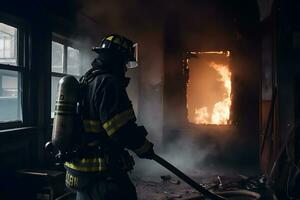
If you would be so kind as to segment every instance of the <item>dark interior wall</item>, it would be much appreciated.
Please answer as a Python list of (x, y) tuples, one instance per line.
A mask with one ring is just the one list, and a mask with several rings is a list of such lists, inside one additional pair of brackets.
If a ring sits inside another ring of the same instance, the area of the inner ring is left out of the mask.
[[(284, 195), (279, 198), (285, 199), (287, 193), (286, 189), (289, 188), (289, 195), (293, 195), (293, 187), (290, 181), (295, 175), (293, 172), (295, 163), (299, 162), (299, 130), (297, 127), (299, 103), (299, 94), (298, 96), (299, 80), (299, 33), (300, 28), (299, 19), (299, 11), (300, 6), (298, 1), (289, 0), (285, 1), (278, 0), (272, 1), (260, 1), (260, 6), (271, 6), (271, 8), (261, 8), (260, 11), (268, 11), (269, 16), (262, 20), (262, 25), (264, 28), (262, 33), (263, 39), (263, 51), (262, 70), (264, 78), (262, 88), (262, 132), (265, 137), (264, 145), (261, 150), (261, 165), (265, 173), (269, 176), (271, 181), (276, 187), (277, 191), (281, 191)], [(270, 127), (267, 132), (267, 117), (271, 109), (272, 89), (277, 88), (277, 95), (275, 99), (274, 113), (269, 120)], [(295, 132), (291, 131), (296, 127)]]
[(260, 16), (260, 20), (262, 21), (266, 19), (271, 16), (271, 15), (273, 11), (273, 6), (274, 0), (257, 0), (259, 6)]
[[(183, 60), (186, 52), (191, 51), (213, 51), (232, 50), (234, 46), (234, 31), (232, 26), (232, 22), (228, 22), (228, 16), (226, 16), (225, 8), (217, 1), (201, 2), (191, 1), (180, 7), (180, 13), (175, 9), (170, 11), (167, 15), (164, 28), (165, 54), (165, 64), (164, 72), (165, 76), (164, 93), (164, 114), (166, 122), (165, 127), (166, 129), (179, 127), (186, 123), (186, 105), (185, 98), (186, 93), (185, 88), (186, 81), (183, 74)], [(175, 109), (178, 114), (174, 115)]]
[[(276, 34), (277, 36), (276, 30), (277, 26), (276, 15), (277, 5), (272, 1), (267, 0), (263, 1), (259, 1), (260, 11), (261, 27), (261, 34), (262, 40), (261, 44), (262, 48), (261, 67), (262, 76), (261, 85), (261, 107), (260, 140), (260, 144), (264, 143), (260, 148), (260, 154), (261, 167), (264, 172), (268, 171), (270, 167), (270, 160), (274, 159), (272, 157), (272, 152), (276, 151), (272, 146), (273, 144), (266, 142), (262, 142), (266, 134), (267, 126), (269, 130), (274, 130), (274, 135), (272, 136), (274, 139), (274, 144), (278, 142), (277, 130), (278, 126), (277, 123), (267, 125), (270, 113), (270, 109), (272, 104), (273, 92), (276, 85), (277, 87), (277, 80), (276, 76), (277, 72), (276, 67), (277, 62), (276, 59), (277, 52), (276, 49), (277, 43)], [(279, 116), (275, 108), (275, 114), (272, 116)], [(274, 122), (279, 120), (274, 118)], [(277, 107), (277, 104), (274, 105)]]
[(295, 96), (297, 92), (297, 86), (295, 85), (299, 78), (299, 55), (298, 57), (299, 49), (299, 45), (298, 45), (300, 26), (299, 21), (296, 19), (299, 19), (299, 15), (297, 11), (300, 7), (300, 4), (296, 1), (281, 1), (278, 5), (281, 10), (278, 14), (278, 26), (280, 27), (277, 34), (278, 46), (278, 56), (277, 75), (279, 91), (279, 103), (280, 105), (279, 110), (280, 126), (279, 131), (281, 136), (283, 140), (288, 135), (290, 127), (295, 123), (296, 118), (295, 107), (299, 102), (295, 102)]
[[(164, 39), (165, 48), (164, 67), (164, 134), (165, 142), (169, 141), (180, 132), (183, 135), (193, 135), (198, 134), (198, 140), (207, 140), (201, 137), (210, 132), (228, 132), (233, 137), (228, 141), (226, 137), (221, 137), (215, 134), (212, 140), (207, 139), (208, 142), (219, 143), (215, 140), (227, 140), (226, 149), (222, 154), (233, 155), (232, 159), (236, 161), (243, 157), (247, 157), (250, 163), (258, 163), (259, 119), (260, 75), (260, 45), (259, 12), (257, 3), (252, 1), (233, 1), (225, 3), (221, 1), (210, 1), (206, 3), (200, 2), (192, 1), (186, 4), (186, 7), (181, 8), (182, 13), (175, 12), (170, 12), (165, 24)], [(196, 128), (187, 123), (186, 115), (185, 94), (183, 67), (182, 59), (185, 51), (219, 51), (222, 50), (227, 50), (231, 51), (231, 67), (233, 75), (232, 79), (233, 95), (233, 130), (228, 130), (227, 128), (217, 127), (210, 130), (204, 126)], [(239, 155), (232, 153), (241, 152)], [(185, 12), (186, 9), (191, 12)], [(183, 13), (190, 13), (185, 15)], [(231, 148), (234, 146), (238, 148)]]
[(276, 1), (275, 6), (277, 23), (276, 36), (276, 83), (278, 87), (278, 108), (277, 106), (278, 128), (272, 133), (272, 138), (276, 135), (276, 140), (268, 138), (271, 142), (270, 148), (273, 150), (271, 166), (272, 166), (275, 159), (279, 157), (281, 149), (285, 146), (287, 139), (289, 138), (288, 148), (289, 154), (283, 153), (280, 160), (279, 164), (275, 166), (275, 173), (273, 174), (276, 186), (284, 191), (286, 190), (286, 184), (289, 179), (294, 176), (294, 175), (287, 172), (293, 170), (294, 163), (299, 162), (299, 129), (297, 127), (293, 135), (292, 129), (296, 126), (299, 119), (298, 111), (299, 105), (299, 72), (299, 33), (300, 29), (299, 16), (299, 12), (300, 5), (298, 1), (289, 0), (291, 1)]

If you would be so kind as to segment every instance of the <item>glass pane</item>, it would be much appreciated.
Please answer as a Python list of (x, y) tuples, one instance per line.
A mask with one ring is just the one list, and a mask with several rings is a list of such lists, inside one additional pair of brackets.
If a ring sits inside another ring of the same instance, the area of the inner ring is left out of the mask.
[(51, 118), (55, 117), (54, 116), (54, 109), (57, 96), (57, 89), (59, 81), (61, 78), (62, 77), (58, 77), (52, 76), (51, 87)]
[(17, 29), (11, 26), (1, 23), (0, 24), (0, 63), (4, 64), (13, 65), (17, 65)]
[(0, 70), (0, 122), (17, 121), (21, 121), (22, 119), (21, 99), (21, 95), (20, 80), (21, 80), (20, 75), (18, 72), (6, 70)]
[(80, 69), (79, 54), (79, 50), (69, 47), (68, 46), (67, 65), (67, 73), (69, 74), (76, 75), (80, 75)]
[(52, 42), (52, 72), (53, 72), (63, 73), (63, 68), (64, 52), (64, 46), (61, 44), (56, 42)]

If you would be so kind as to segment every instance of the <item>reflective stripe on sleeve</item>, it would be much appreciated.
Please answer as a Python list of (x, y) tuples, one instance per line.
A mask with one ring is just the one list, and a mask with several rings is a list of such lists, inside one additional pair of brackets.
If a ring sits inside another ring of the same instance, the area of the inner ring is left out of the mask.
[(142, 146), (134, 150), (133, 150), (136, 154), (140, 155), (148, 151), (152, 146), (152, 145), (146, 138), (145, 141)]
[(131, 120), (136, 120), (134, 112), (132, 109), (130, 109), (116, 115), (109, 120), (103, 124), (103, 127), (106, 131), (109, 136), (111, 136), (123, 126)]

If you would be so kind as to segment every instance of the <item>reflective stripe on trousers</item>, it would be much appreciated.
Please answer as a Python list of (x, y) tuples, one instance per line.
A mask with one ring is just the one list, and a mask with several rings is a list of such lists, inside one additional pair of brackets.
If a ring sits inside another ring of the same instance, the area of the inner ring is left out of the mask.
[(66, 161), (65, 166), (73, 170), (84, 172), (101, 172), (107, 170), (107, 168), (106, 163), (104, 159), (99, 157), (95, 157), (97, 158), (88, 158), (76, 159), (71, 162), (67, 162)]

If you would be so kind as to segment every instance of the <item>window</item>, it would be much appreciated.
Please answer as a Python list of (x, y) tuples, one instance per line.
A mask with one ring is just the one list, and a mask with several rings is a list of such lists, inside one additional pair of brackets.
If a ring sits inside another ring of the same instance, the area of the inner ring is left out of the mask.
[(54, 116), (54, 108), (56, 99), (57, 89), (58, 83), (61, 78), (66, 75), (72, 75), (79, 79), (79, 77), (82, 73), (81, 65), (80, 60), (80, 54), (79, 50), (71, 46), (66, 40), (62, 40), (59, 38), (55, 38), (52, 42), (52, 63), (51, 96), (51, 118), (55, 117)]
[(70, 74), (76, 75), (80, 75), (79, 58), (79, 50), (75, 49), (71, 47), (68, 47), (67, 50), (67, 73)]
[(2, 64), (13, 65), (17, 65), (17, 28), (7, 25), (3, 23), (0, 23), (0, 63)]
[(18, 52), (21, 52), (19, 48), (20, 40), (21, 36), (20, 31), (18, 28), (8, 24), (0, 22), (0, 123), (13, 122), (22, 121), (22, 79), (24, 70), (23, 63), (21, 63), (22, 59), (18, 56)]
[(52, 42), (52, 72), (63, 73), (63, 65), (64, 57), (63, 59), (64, 53), (64, 45), (61, 44), (56, 42)]

